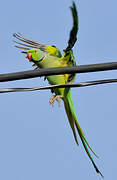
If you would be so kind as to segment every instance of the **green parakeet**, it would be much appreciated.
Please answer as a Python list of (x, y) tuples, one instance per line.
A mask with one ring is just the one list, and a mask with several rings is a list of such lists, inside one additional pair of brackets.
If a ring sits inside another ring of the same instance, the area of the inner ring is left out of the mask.
[[(15, 47), (25, 50), (22, 52), (27, 54), (27, 58), (32, 62), (39, 68), (63, 67), (68, 66), (75, 66), (76, 64), (72, 49), (77, 39), (78, 25), (78, 18), (77, 11), (74, 1), (71, 10), (73, 18), (73, 26), (71, 30), (67, 48), (64, 51), (63, 55), (61, 55), (61, 53), (59, 49), (55, 46), (50, 46), (41, 44), (38, 42), (33, 41), (25, 38), (20, 34), (14, 34), (14, 37), (21, 42), (15, 42), (18, 44), (22, 46), (17, 46)], [(95, 155), (96, 155), (89, 145), (79, 124), (77, 120), (77, 118), (74, 107), (70, 88), (57, 88), (52, 91), (56, 94), (50, 98), (50, 104), (53, 104), (56, 99), (60, 104), (60, 99), (62, 99), (64, 103), (64, 105), (69, 122), (76, 142), (78, 144), (77, 136), (76, 134), (76, 130), (77, 130), (80, 137), (85, 150), (91, 161), (97, 173), (99, 173), (103, 178), (103, 176), (97, 167), (90, 153), (90, 151)], [(61, 84), (72, 83), (75, 79), (75, 74), (65, 74), (63, 75), (56, 75), (48, 76), (46, 77), (48, 81), (51, 85), (56, 85)]]

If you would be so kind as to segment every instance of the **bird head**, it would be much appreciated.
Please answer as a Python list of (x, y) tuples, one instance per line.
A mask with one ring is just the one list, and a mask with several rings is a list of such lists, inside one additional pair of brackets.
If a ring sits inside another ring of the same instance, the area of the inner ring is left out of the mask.
[(28, 60), (33, 62), (37, 62), (41, 61), (44, 57), (44, 54), (41, 50), (37, 49), (31, 49), (27, 51), (27, 56)]

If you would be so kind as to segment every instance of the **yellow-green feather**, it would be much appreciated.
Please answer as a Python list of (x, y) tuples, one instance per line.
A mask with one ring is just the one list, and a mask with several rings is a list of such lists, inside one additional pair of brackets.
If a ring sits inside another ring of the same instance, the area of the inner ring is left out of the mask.
[(55, 56), (60, 58), (61, 57), (61, 53), (59, 49), (57, 47), (53, 46), (47, 45), (45, 48), (48, 54), (52, 56)]
[[(91, 150), (93, 154), (95, 154), (96, 155), (89, 145), (80, 126), (77, 120), (77, 118), (74, 107), (72, 98), (71, 91), (68, 87), (67, 89), (66, 87), (64, 97), (63, 99), (66, 112), (67, 116), (68, 116), (69, 122), (73, 132), (76, 143), (78, 144), (77, 138), (75, 130), (75, 126), (77, 130), (82, 142), (86, 152), (92, 162), (93, 165), (97, 173), (98, 173), (103, 177), (102, 173), (99, 170), (94, 162), (94, 161), (89, 151), (89, 149)], [(88, 146), (89, 148), (88, 150)]]

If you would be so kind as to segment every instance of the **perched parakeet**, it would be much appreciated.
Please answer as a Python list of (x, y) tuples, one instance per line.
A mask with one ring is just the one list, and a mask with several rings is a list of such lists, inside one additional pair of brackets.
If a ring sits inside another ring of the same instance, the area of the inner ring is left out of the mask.
[[(74, 1), (71, 10), (73, 18), (73, 25), (72, 30), (71, 30), (67, 48), (64, 51), (63, 55), (61, 55), (61, 53), (59, 49), (55, 46), (44, 45), (34, 41), (25, 38), (20, 34), (14, 34), (14, 37), (21, 42), (15, 42), (18, 44), (22, 46), (16, 46), (16, 47), (24, 50), (23, 53), (26, 53), (29, 61), (34, 63), (38, 68), (47, 68), (58, 67), (75, 66), (76, 64), (72, 49), (77, 39), (78, 25), (78, 18), (77, 11)], [(49, 103), (53, 104), (56, 99), (60, 104), (60, 99), (62, 99), (64, 103), (64, 105), (69, 122), (76, 142), (78, 144), (77, 136), (76, 134), (76, 130), (77, 130), (80, 137), (85, 150), (89, 157), (97, 173), (99, 173), (103, 178), (103, 176), (97, 167), (90, 153), (90, 151), (96, 156), (97, 156), (91, 148), (87, 141), (81, 128), (77, 120), (77, 118), (74, 107), (70, 88), (55, 88), (52, 92), (56, 94), (55, 95), (51, 97)], [(75, 78), (75, 74), (65, 74), (63, 75), (54, 75), (48, 76), (46, 77), (48, 81), (51, 85), (56, 85), (70, 83), (74, 82)]]

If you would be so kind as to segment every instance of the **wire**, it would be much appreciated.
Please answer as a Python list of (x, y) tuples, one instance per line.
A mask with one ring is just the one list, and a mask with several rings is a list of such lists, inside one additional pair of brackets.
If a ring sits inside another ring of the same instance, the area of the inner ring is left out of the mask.
[(85, 73), (101, 71), (113, 70), (117, 70), (117, 62), (113, 62), (109, 63), (95, 64), (86, 65), (82, 65), (73, 67), (61, 67), (55, 68), (39, 69), (33, 70), (20, 72), (4, 74), (0, 74), (0, 82), (4, 82), (17, 80), (33, 78), (45, 76), (56, 75), (60, 74), (64, 74), (81, 73)]
[(25, 92), (30, 91), (45, 90), (50, 89), (52, 90), (56, 88), (64, 88), (68, 87), (72, 88), (79, 87), (83, 87), (102, 84), (112, 83), (116, 83), (117, 81), (117, 79), (105, 79), (107, 80), (103, 80), (91, 81), (83, 82), (72, 84), (66, 84), (54, 85), (42, 87), (36, 88), (12, 88), (0, 89), (0, 93), (4, 93), (15, 92)]

